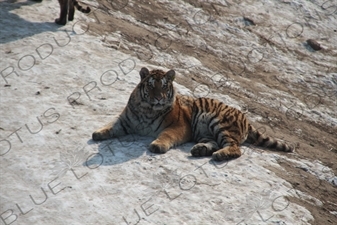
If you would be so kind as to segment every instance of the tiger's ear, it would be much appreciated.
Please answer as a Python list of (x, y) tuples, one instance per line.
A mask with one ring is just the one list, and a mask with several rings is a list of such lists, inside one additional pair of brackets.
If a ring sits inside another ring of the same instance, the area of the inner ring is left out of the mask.
[(149, 70), (145, 67), (144, 67), (140, 70), (140, 74), (141, 80), (142, 80), (149, 75)]
[(175, 78), (175, 71), (174, 70), (170, 70), (164, 75), (169, 79), (167, 80), (173, 81)]

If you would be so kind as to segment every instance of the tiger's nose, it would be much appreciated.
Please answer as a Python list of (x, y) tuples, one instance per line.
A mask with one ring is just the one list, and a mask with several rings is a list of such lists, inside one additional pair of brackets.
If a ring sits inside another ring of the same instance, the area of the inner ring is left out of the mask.
[(155, 96), (154, 98), (159, 101), (164, 97), (161, 96)]

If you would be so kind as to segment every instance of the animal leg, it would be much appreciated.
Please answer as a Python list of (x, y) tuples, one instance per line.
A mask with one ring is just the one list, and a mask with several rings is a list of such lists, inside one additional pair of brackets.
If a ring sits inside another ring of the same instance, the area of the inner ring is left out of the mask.
[(172, 147), (186, 142), (190, 140), (191, 138), (191, 133), (188, 129), (184, 129), (184, 127), (179, 127), (175, 126), (166, 129), (160, 133), (158, 137), (150, 144), (149, 149), (151, 152), (156, 153), (165, 153)]
[(231, 146), (227, 146), (221, 149), (220, 149), (212, 154), (212, 159), (216, 161), (221, 161), (230, 159), (235, 158), (237, 158), (241, 156), (241, 152), (239, 147), (236, 145), (229, 145)]
[(241, 156), (241, 152), (239, 146), (240, 141), (238, 140), (240, 139), (236, 138), (235, 139), (236, 135), (227, 130), (224, 130), (220, 135), (221, 138), (220, 145), (223, 147), (212, 154), (212, 159), (216, 161), (229, 160), (227, 159), (237, 158)]
[(69, 0), (69, 8), (68, 17), (68, 21), (73, 21), (74, 17), (75, 9), (74, 5), (73, 0)]
[(55, 23), (61, 25), (65, 25), (67, 21), (68, 7), (68, 3), (63, 1), (68, 1), (66, 0), (59, 0), (60, 8), (60, 17), (56, 19), (55, 18)]
[(192, 156), (196, 157), (211, 156), (213, 152), (214, 152), (219, 149), (219, 147), (217, 143), (214, 140), (206, 138), (200, 138), (202, 139), (198, 140), (198, 143), (191, 148), (191, 152)]
[(124, 136), (128, 134), (125, 123), (124, 124), (122, 120), (119, 116), (118, 118), (114, 118), (116, 119), (105, 126), (97, 130), (92, 134), (92, 138), (94, 141), (103, 140), (104, 140), (115, 137)]

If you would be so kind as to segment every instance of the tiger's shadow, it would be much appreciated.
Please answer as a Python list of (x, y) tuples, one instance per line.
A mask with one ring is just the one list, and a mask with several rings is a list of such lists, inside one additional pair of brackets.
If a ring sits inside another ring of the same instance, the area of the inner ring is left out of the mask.
[[(99, 142), (98, 147), (98, 152), (90, 154), (87, 159), (82, 165), (91, 168), (96, 168), (100, 166), (110, 166), (119, 164), (145, 156), (152, 157), (160, 157), (162, 154), (151, 153), (147, 148), (154, 139), (153, 137), (142, 136), (136, 135), (128, 135), (119, 138), (115, 138)], [(209, 158), (209, 163), (213, 163), (212, 157), (208, 156), (202, 157), (193, 157), (190, 153), (190, 149), (197, 143), (191, 141), (172, 148), (168, 151), (179, 151), (185, 153), (187, 159), (193, 161), (197, 161), (204, 158)], [(220, 162), (216, 162), (216, 165), (226, 164), (235, 159), (230, 159)], [(91, 139), (86, 143), (91, 146), (97, 146), (97, 142), (96, 142)], [(97, 147), (93, 147), (93, 150), (96, 151)]]
[[(102, 165), (105, 166), (120, 164), (130, 160), (136, 159), (145, 154), (154, 154), (148, 151), (148, 147), (150, 143), (154, 140), (154, 138), (136, 135), (129, 135), (110, 139), (99, 142), (98, 147), (98, 152), (91, 154), (92, 157), (89, 156), (87, 160), (85, 161), (83, 165), (89, 167), (89, 168)], [(97, 145), (97, 143), (91, 139), (86, 143), (89, 145)]]

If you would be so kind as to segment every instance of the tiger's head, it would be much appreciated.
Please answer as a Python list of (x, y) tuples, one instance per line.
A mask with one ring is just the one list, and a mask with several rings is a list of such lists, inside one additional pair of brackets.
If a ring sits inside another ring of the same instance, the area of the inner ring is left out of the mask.
[(173, 104), (175, 93), (173, 86), (173, 81), (175, 77), (175, 70), (169, 70), (166, 74), (163, 70), (152, 70), (150, 71), (145, 67), (140, 70), (141, 83), (140, 84), (140, 93), (143, 106), (150, 106), (153, 110), (158, 111), (164, 109)]

